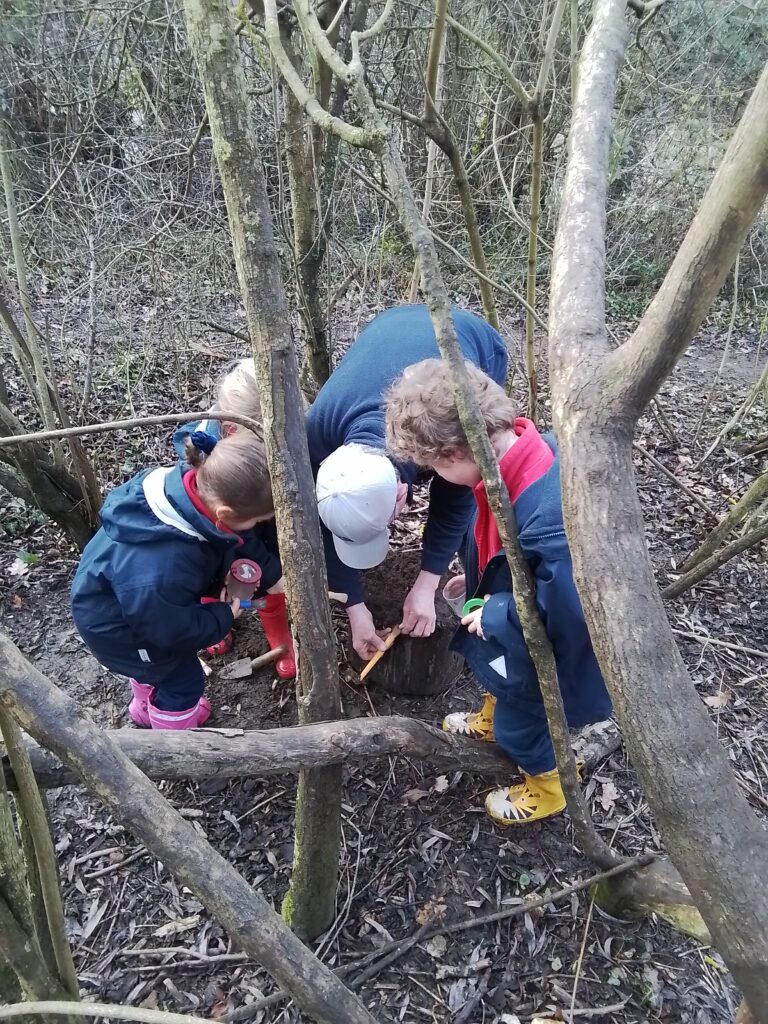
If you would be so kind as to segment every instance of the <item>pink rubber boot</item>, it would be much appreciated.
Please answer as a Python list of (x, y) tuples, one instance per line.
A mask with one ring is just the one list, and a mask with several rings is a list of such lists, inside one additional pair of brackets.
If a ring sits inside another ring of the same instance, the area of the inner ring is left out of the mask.
[(155, 730), (186, 730), (201, 727), (211, 716), (211, 707), (209, 701), (204, 696), (191, 708), (175, 712), (162, 710), (155, 707), (151, 700), (148, 703), (148, 714), (150, 727)]
[(154, 687), (146, 684), (142, 684), (132, 678), (129, 680), (132, 692), (132, 699), (129, 705), (128, 710), (129, 716), (136, 725), (142, 727), (149, 728), (151, 724), (148, 709), (148, 703), (154, 692)]

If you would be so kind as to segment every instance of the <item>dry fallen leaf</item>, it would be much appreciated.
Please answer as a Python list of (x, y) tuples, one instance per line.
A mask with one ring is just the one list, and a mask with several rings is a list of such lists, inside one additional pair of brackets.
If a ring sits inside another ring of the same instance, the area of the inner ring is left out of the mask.
[(415, 805), (421, 800), (428, 797), (430, 795), (428, 791), (416, 788), (411, 788), (403, 794), (403, 802), (406, 804)]
[(708, 695), (703, 697), (704, 703), (711, 708), (716, 709), (720, 709), (724, 707), (729, 703), (731, 696), (731, 690), (724, 689), (713, 695)]
[(447, 949), (447, 939), (442, 935), (436, 935), (426, 943), (425, 948), (428, 954), (435, 959), (440, 959), (444, 956)]
[(429, 922), (437, 922), (443, 920), (447, 911), (447, 907), (445, 903), (440, 901), (429, 901), (417, 912), (416, 919), (417, 924), (421, 926)]
[(182, 933), (196, 928), (200, 922), (200, 915), (196, 914), (191, 916), (170, 921), (163, 925), (152, 933), (153, 937), (162, 938)]
[(619, 796), (619, 792), (613, 781), (607, 781), (602, 784), (600, 800), (601, 805), (607, 813), (611, 812), (614, 808), (616, 800)]

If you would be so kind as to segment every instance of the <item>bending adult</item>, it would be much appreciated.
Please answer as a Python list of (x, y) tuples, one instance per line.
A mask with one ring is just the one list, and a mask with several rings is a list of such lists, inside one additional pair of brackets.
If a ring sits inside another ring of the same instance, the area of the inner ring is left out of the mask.
[[(308, 444), (314, 470), (330, 588), (348, 594), (347, 612), (355, 651), (366, 661), (384, 646), (363, 597), (361, 571), (384, 562), (389, 548), (389, 525), (405, 508), (419, 468), (412, 462), (400, 462), (387, 453), (385, 439), (384, 395), (391, 384), (411, 365), (440, 355), (428, 310), (423, 304), (391, 308), (377, 315), (360, 334), (321, 390), (307, 415)], [(428, 636), (435, 630), (435, 595), (438, 583), (459, 548), (471, 519), (474, 505), (472, 490), (433, 476), (430, 486), (429, 507), (423, 537), (421, 568), (404, 601), (401, 630), (414, 636)], [(480, 317), (456, 308), (451, 314), (463, 355), (499, 384), (505, 384), (508, 358), (501, 335)]]

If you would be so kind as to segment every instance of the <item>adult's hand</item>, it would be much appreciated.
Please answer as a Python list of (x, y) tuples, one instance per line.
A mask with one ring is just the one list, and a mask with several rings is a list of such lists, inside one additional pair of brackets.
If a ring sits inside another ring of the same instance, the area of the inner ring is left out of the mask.
[(403, 618), (401, 624), (401, 632), (416, 637), (427, 637), (434, 632), (436, 623), (435, 594), (440, 577), (434, 574), (422, 570), (408, 594), (405, 600), (403, 608)]
[(377, 632), (370, 611), (364, 603), (360, 603), (346, 608), (350, 624), (352, 639), (352, 645), (357, 654), (367, 662), (378, 651), (386, 649), (384, 641)]

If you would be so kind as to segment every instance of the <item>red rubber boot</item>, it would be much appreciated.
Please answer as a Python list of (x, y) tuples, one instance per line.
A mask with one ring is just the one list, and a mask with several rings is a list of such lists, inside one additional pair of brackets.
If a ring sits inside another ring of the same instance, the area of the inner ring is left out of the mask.
[(287, 615), (286, 599), (284, 593), (266, 594), (264, 608), (258, 612), (264, 631), (271, 649), (281, 646), (286, 646), (286, 653), (277, 660), (275, 665), (277, 674), (281, 679), (290, 679), (296, 676), (296, 662), (291, 633)]

